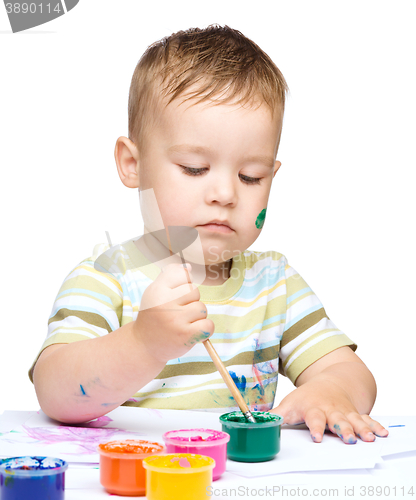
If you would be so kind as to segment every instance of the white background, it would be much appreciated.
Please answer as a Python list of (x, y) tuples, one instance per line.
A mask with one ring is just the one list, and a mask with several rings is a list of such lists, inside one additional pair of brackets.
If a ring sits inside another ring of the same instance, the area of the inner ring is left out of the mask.
[[(272, 187), (265, 226), (251, 250), (280, 250), (319, 296), (331, 320), (359, 344), (357, 353), (368, 365), (378, 382), (378, 395), (373, 415), (416, 415), (414, 364), (416, 341), (414, 313), (415, 297), (415, 131), (416, 99), (414, 1), (278, 1), (246, 3), (239, 1), (186, 2), (125, 0), (83, 0), (65, 16), (28, 31), (12, 34), (4, 7), (0, 4), (0, 86), (1, 272), (0, 409), (38, 409), (35, 393), (26, 373), (45, 338), (50, 310), (63, 279), (78, 262), (91, 254), (94, 244), (105, 241), (106, 229), (115, 244), (142, 233), (137, 191), (124, 188), (117, 175), (113, 153), (116, 137), (127, 134), (127, 100), (131, 77), (138, 59), (149, 44), (180, 29), (203, 27), (213, 23), (226, 24), (243, 32), (271, 56), (285, 76), (290, 89), (278, 159), (283, 163)], [(281, 376), (277, 397), (282, 397), (294, 387)]]

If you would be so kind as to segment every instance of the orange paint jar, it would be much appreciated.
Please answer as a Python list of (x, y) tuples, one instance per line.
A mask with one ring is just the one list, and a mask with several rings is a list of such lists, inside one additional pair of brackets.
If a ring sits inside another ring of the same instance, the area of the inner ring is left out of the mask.
[(115, 441), (100, 444), (97, 449), (100, 455), (100, 481), (102, 485), (108, 493), (126, 496), (144, 496), (146, 492), (146, 475), (142, 463), (143, 459), (152, 455), (163, 453), (164, 449), (163, 445), (159, 443), (142, 440), (129, 440)]

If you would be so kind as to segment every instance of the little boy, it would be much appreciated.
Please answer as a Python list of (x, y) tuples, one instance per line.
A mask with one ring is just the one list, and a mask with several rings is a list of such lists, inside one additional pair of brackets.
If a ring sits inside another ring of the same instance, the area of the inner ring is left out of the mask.
[[(315, 442), (321, 442), (326, 426), (346, 443), (356, 443), (356, 436), (368, 442), (389, 432), (368, 416), (376, 398), (376, 384), (370, 372), (354, 352), (356, 345), (330, 321), (317, 297), (281, 254), (274, 251), (260, 252), (246, 250), (260, 236), (272, 182), (281, 164), (276, 158), (281, 134), (287, 85), (279, 69), (257, 45), (230, 27), (213, 26), (174, 34), (149, 47), (139, 62), (133, 75), (129, 98), (129, 138), (119, 137), (114, 154), (119, 175), (125, 186), (139, 189), (146, 236), (111, 248), (96, 247), (93, 256), (77, 265), (64, 281), (50, 315), (48, 336), (30, 372), (41, 407), (49, 416), (63, 422), (84, 422), (100, 416), (121, 405), (182, 409), (196, 409), (224, 412), (239, 409), (201, 343), (209, 337), (251, 409), (274, 412), (283, 416), (286, 424), (306, 423)], [(288, 376), (297, 387), (273, 409), (278, 372)], [(202, 259), (195, 252), (182, 261), (185, 247), (193, 248), (193, 240), (200, 245)], [(175, 228), (183, 228), (179, 242), (175, 240)]]

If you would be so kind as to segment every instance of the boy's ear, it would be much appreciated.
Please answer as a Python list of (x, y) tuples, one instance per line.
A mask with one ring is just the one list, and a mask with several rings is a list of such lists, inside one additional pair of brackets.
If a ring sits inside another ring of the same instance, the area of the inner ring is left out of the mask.
[(137, 147), (131, 140), (123, 136), (117, 139), (114, 154), (119, 176), (122, 182), (126, 187), (135, 188), (139, 188), (139, 182), (138, 167), (139, 155)]
[(273, 177), (275, 176), (281, 165), (281, 162), (279, 161), (275, 161), (274, 170)]

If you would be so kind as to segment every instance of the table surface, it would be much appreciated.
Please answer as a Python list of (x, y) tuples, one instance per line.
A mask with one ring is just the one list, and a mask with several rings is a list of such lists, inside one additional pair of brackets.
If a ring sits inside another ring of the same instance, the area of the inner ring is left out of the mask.
[[(382, 417), (395, 423), (390, 430), (391, 434), (388, 438), (376, 438), (389, 440), (390, 452), (387, 456), (382, 456), (373, 468), (365, 469), (361, 468), (345, 470), (297, 472), (283, 473), (258, 477), (245, 477), (226, 471), (219, 480), (214, 482), (204, 498), (222, 499), (243, 498), (301, 498), (305, 497), (360, 498), (416, 498), (416, 417), (396, 417)], [(100, 484), (98, 467), (70, 464), (65, 477), (65, 500), (90, 500), (117, 497), (117, 495), (109, 495)], [(313, 446), (326, 446), (322, 443)], [(400, 421), (404, 425), (397, 425)], [(395, 452), (396, 445), (399, 452)], [(344, 445), (347, 447), (356, 445)]]

